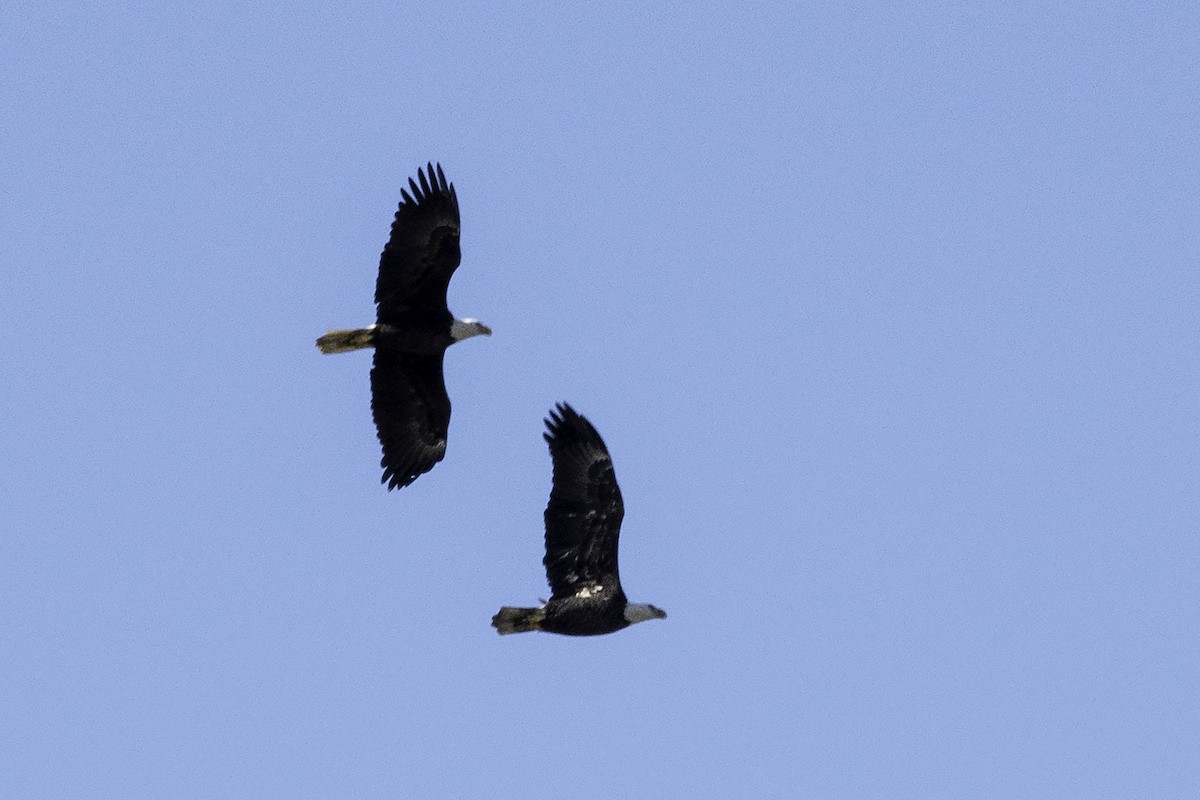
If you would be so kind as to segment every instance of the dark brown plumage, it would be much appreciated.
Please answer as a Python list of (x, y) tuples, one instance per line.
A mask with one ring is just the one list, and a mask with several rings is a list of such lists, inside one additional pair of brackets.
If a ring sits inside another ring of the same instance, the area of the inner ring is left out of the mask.
[(392, 224), (390, 237), (381, 255), (375, 293), (377, 324), (365, 329), (331, 331), (316, 341), (322, 352), (333, 353), (374, 346), (374, 364), (371, 372), (372, 412), (382, 450), (382, 479), (389, 489), (407, 486), (444, 458), (451, 408), (443, 377), (443, 355), (452, 343), (474, 335), (491, 335), (491, 330), (474, 319), (455, 320), (447, 306), (448, 283), (461, 261), (459, 208), (454, 185), (447, 182), (440, 165), (428, 164), (401, 194), (402, 198)]
[(596, 428), (570, 406), (560, 402), (546, 421), (547, 431), (544, 435), (552, 458), (552, 488), (545, 514), (545, 555), (543, 562), (553, 596), (542, 608), (502, 608), (491, 621), (501, 634), (540, 630), (570, 635), (596, 635), (618, 631), (633, 623), (667, 615), (653, 605), (629, 604), (620, 582), (618, 566), (618, 541), (625, 508), (608, 451)]

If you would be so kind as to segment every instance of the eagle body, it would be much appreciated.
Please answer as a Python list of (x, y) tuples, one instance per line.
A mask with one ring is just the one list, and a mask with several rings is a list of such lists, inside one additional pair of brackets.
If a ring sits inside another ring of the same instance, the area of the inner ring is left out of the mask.
[(624, 592), (619, 589), (615, 591), (600, 591), (585, 598), (573, 596), (550, 601), (546, 608), (546, 616), (539, 628), (548, 632), (579, 636), (607, 634), (626, 628), (632, 623), (625, 618), (624, 612), (627, 601)]

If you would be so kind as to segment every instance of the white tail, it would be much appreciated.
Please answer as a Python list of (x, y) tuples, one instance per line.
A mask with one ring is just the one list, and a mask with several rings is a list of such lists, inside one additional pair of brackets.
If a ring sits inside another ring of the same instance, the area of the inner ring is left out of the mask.
[(492, 618), (492, 624), (501, 635), (539, 630), (546, 613), (543, 608), (528, 608), (502, 607), (498, 613)]
[(330, 330), (316, 341), (316, 345), (322, 353), (329, 354), (347, 352), (372, 347), (375, 326), (373, 325), (368, 328), (358, 329)]

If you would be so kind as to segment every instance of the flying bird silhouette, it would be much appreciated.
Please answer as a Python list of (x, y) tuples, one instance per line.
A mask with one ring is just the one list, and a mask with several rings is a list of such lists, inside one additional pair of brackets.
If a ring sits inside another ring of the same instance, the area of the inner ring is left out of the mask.
[(407, 486), (444, 459), (451, 408), (444, 381), (443, 356), (449, 345), (476, 335), (491, 335), (491, 329), (475, 319), (457, 319), (448, 311), (447, 286), (461, 259), (459, 206), (453, 184), (447, 182), (440, 164), (418, 171), (417, 182), (409, 177), (409, 190), (401, 189), (402, 198), (392, 224), (390, 237), (382, 252), (376, 286), (377, 322), (363, 329), (330, 330), (315, 343), (322, 353), (338, 353), (373, 347), (375, 351), (371, 374), (372, 412), (383, 454), (381, 482), (391, 489)]
[(549, 445), (553, 468), (551, 493), (545, 513), (545, 568), (552, 595), (550, 600), (538, 608), (503, 607), (491, 620), (500, 635), (537, 630), (576, 636), (607, 634), (644, 620), (666, 618), (666, 613), (653, 605), (629, 603), (621, 586), (618, 568), (618, 539), (625, 509), (607, 448), (593, 425), (566, 403), (558, 403), (546, 421), (547, 431), (543, 436)]

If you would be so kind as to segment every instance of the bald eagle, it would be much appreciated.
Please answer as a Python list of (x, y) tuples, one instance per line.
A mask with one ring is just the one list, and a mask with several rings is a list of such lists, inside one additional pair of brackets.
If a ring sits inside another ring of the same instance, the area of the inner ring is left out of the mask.
[(381, 481), (390, 489), (406, 487), (444, 458), (451, 407), (443, 378), (443, 355), (451, 344), (476, 335), (491, 335), (492, 330), (475, 319), (455, 319), (447, 308), (447, 286), (461, 259), (459, 206), (453, 184), (447, 182), (441, 166), (429, 163), (425, 170), (418, 169), (418, 182), (409, 177), (409, 191), (401, 189), (402, 198), (392, 224), (390, 238), (382, 251), (376, 286), (377, 322), (367, 328), (329, 331), (315, 342), (322, 353), (338, 353), (371, 347), (375, 349), (371, 378), (372, 412), (383, 454)]
[(629, 603), (620, 583), (618, 568), (618, 538), (625, 509), (607, 448), (593, 425), (568, 405), (560, 402), (545, 421), (553, 469), (551, 494), (545, 513), (545, 569), (552, 592), (551, 599), (539, 608), (503, 607), (491, 620), (500, 635), (537, 630), (579, 636), (611, 633), (643, 620), (666, 618), (666, 613), (653, 605)]

